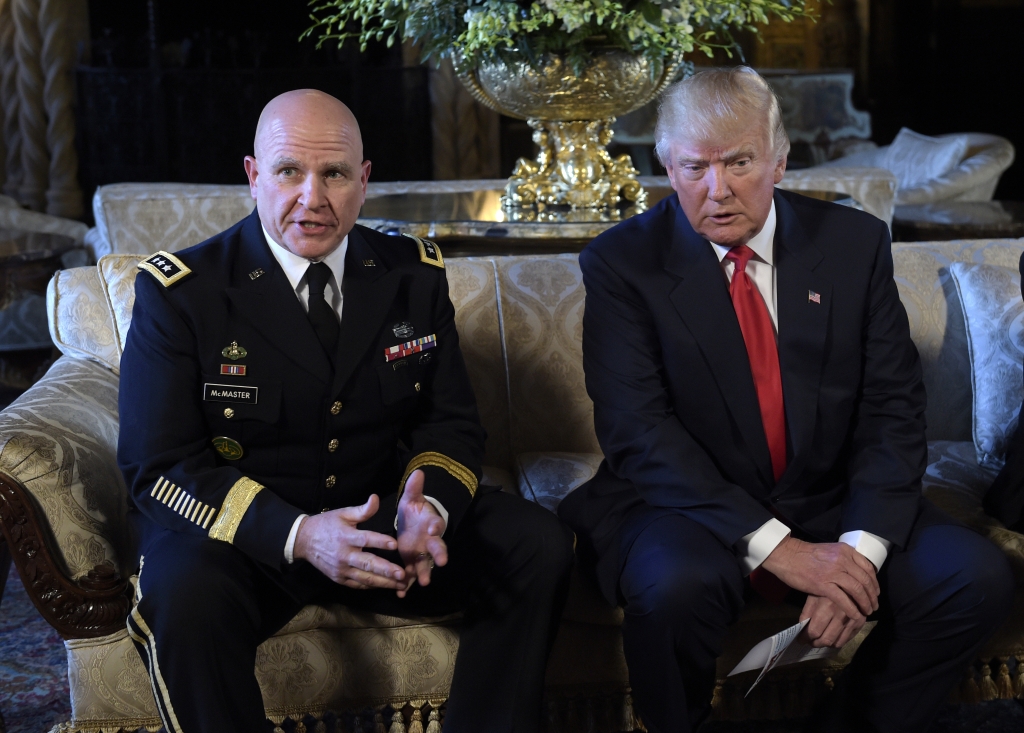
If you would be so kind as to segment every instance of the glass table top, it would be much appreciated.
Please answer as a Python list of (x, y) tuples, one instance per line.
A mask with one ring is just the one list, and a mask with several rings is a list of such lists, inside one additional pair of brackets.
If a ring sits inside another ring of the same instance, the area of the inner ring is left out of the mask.
[[(501, 206), (501, 190), (389, 194), (365, 200), (359, 219), (361, 224), (390, 233), (406, 233), (434, 239), (477, 237), (590, 239), (619, 222), (641, 212), (674, 192), (670, 187), (648, 187), (648, 207), (625, 205), (611, 209), (573, 209), (565, 207), (506, 209)], [(847, 194), (824, 191), (799, 192), (823, 200), (854, 206), (853, 201)]]

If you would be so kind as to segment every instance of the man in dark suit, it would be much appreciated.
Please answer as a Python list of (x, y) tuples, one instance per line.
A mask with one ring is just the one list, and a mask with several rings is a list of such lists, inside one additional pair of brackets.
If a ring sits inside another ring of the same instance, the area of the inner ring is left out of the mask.
[(775, 601), (794, 591), (805, 594), (802, 615), (814, 645), (842, 647), (872, 615), (879, 620), (816, 725), (825, 730), (921, 732), (978, 647), (1008, 613), (1012, 584), (1005, 559), (992, 544), (945, 517), (921, 498), (920, 482), (926, 461), (924, 395), (918, 358), (893, 278), (889, 235), (884, 223), (859, 211), (773, 189), (784, 174), (788, 144), (776, 99), (760, 75), (745, 67), (701, 72), (673, 87), (663, 99), (657, 131), (658, 152), (677, 194), (593, 240), (580, 257), (587, 297), (584, 319), (584, 368), (605, 460), (594, 479), (565, 499), (558, 512), (579, 534), (581, 556), (592, 562), (605, 597), (624, 608), (623, 645), (639, 714), (651, 733), (693, 730), (709, 713), (716, 658), (750, 588)]
[(461, 354), (440, 250), (428, 241), (383, 235), (355, 225), (369, 176), (356, 121), (343, 103), (317, 91), (299, 90), (271, 100), (258, 121), (254, 155), (244, 161), (257, 211), (209, 241), (175, 254), (161, 252), (140, 264), (132, 323), (121, 365), (119, 461), (127, 483), (141, 558), (136, 606), (128, 620), (129, 631), (149, 671), (162, 720), (167, 731), (260, 731), (266, 725), (261, 692), (254, 675), (256, 648), (309, 602), (338, 602), (359, 609), (407, 617), (465, 612), (445, 726), (448, 731), (533, 731), (538, 728), (546, 657), (564, 600), (572, 557), (572, 535), (547, 510), (480, 484), (484, 437)]

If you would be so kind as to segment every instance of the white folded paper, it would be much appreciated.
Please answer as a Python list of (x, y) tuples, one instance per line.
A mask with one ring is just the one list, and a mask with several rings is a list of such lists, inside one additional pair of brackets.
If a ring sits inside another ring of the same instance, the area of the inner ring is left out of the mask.
[(806, 619), (760, 642), (751, 649), (728, 676), (760, 668), (761, 672), (746, 694), (750, 694), (767, 672), (775, 667), (809, 660), (829, 657), (840, 650), (829, 647), (816, 648), (804, 642), (794, 643), (810, 620)]

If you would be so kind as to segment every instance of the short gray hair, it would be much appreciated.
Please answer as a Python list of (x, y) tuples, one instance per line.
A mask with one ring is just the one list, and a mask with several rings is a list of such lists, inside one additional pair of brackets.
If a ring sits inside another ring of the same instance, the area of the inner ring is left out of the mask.
[(755, 121), (763, 121), (766, 139), (770, 152), (779, 160), (789, 152), (790, 144), (783, 123), (778, 99), (765, 79), (750, 67), (740, 66), (732, 68), (704, 70), (670, 86), (661, 97), (655, 134), (655, 152), (662, 164), (667, 166), (672, 141), (683, 139), (698, 142), (710, 142), (741, 131)]

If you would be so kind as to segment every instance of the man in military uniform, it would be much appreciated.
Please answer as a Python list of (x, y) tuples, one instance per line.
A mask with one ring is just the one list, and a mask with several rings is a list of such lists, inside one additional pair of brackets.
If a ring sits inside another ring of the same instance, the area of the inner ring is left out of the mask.
[(545, 661), (565, 596), (573, 538), (550, 512), (479, 483), (484, 437), (461, 354), (441, 254), (434, 244), (408, 237), (390, 237), (355, 225), (370, 173), (355, 118), (341, 102), (320, 92), (299, 89), (268, 103), (257, 126), (254, 155), (244, 161), (257, 211), (228, 230), (175, 256), (162, 251), (140, 264), (132, 323), (121, 365), (119, 462), (126, 479), (141, 558), (137, 601), (127, 627), (148, 669), (164, 726), (169, 731), (258, 731), (266, 724), (261, 694), (253, 672), (257, 647), (309, 602), (332, 602), (401, 617), (465, 612), (445, 731), (532, 731), (538, 728)]

